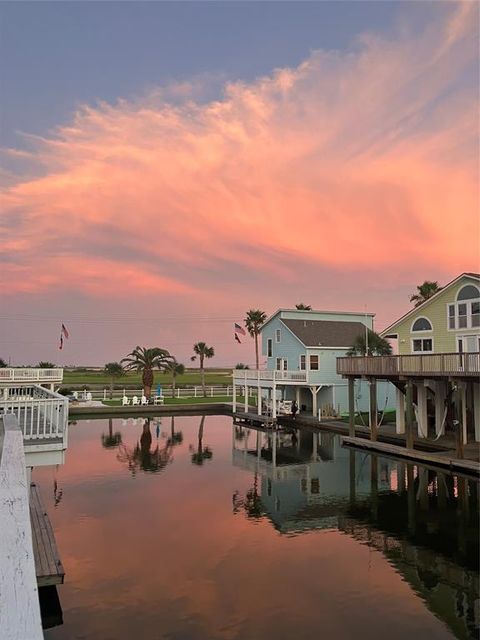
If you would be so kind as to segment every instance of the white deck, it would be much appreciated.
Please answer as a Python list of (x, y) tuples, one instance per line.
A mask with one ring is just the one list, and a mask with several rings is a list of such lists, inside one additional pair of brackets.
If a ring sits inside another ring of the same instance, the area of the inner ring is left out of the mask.
[(8, 367), (0, 369), (0, 386), (6, 384), (10, 385), (14, 384), (31, 383), (38, 383), (42, 384), (51, 383), (61, 383), (63, 380), (63, 369), (59, 368), (54, 368), (50, 369), (44, 368), (14, 368)]
[(32, 534), (29, 510), (29, 486), (27, 479), (23, 446), (23, 437), (14, 415), (0, 416), (0, 429), (3, 433), (3, 446), (0, 452), (0, 619), (0, 636), (6, 640), (41, 640), (43, 636), (32, 542)]

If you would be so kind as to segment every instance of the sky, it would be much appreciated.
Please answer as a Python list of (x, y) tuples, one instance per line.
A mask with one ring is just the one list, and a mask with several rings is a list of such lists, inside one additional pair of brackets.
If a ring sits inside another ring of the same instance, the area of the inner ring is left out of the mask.
[[(375, 312), (378, 331), (410, 309), (409, 297), (426, 278), (445, 284), (461, 272), (480, 270), (477, 118), (479, 7), (477, 3), (431, 2), (328, 2), (1, 2), (0, 7), (1, 182), (0, 219), (0, 357), (19, 365), (48, 360), (60, 365), (100, 365), (123, 357), (136, 346), (161, 346), (188, 365), (193, 344), (201, 339), (216, 348), (212, 367), (254, 362), (253, 342), (247, 337), (240, 346), (233, 340), (233, 322), (241, 323), (248, 308), (260, 308), (268, 314), (303, 301), (317, 309)], [(71, 334), (62, 351), (57, 346), (62, 321)]]

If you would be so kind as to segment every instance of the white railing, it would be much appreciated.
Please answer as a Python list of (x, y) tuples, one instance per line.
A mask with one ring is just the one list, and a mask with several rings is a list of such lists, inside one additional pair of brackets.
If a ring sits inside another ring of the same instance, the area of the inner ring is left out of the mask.
[(6, 382), (7, 383), (35, 382), (44, 383), (48, 383), (63, 382), (63, 368), (54, 368), (50, 369), (44, 368), (0, 368), (0, 383)]
[(237, 369), (233, 371), (233, 377), (237, 385), (248, 383), (252, 385), (252, 386), (259, 381), (275, 381), (280, 383), (285, 382), (308, 382), (309, 374), (308, 370), (273, 370)]
[[(179, 387), (174, 390), (170, 387), (165, 387), (161, 386), (161, 395), (166, 398), (198, 398), (203, 397), (203, 390), (201, 386), (190, 387)], [(86, 389), (77, 391), (78, 401), (86, 401), (89, 393), (91, 395), (91, 399), (101, 401), (110, 399), (110, 389), (106, 388), (98, 390), (90, 390)], [(227, 386), (206, 386), (206, 396), (211, 398), (220, 397), (231, 397), (233, 394), (233, 385)], [(113, 389), (113, 399), (117, 400), (125, 396), (131, 399), (134, 396), (141, 397), (143, 394), (143, 388), (136, 389)], [(155, 385), (152, 389), (152, 397), (157, 396)], [(237, 390), (237, 394), (240, 393), (240, 386)]]
[(63, 438), (66, 431), (68, 416), (68, 401), (65, 397), (36, 385), (12, 387), (3, 390), (8, 392), (7, 396), (0, 397), (0, 414), (11, 414), (15, 415), (20, 426), (25, 440), (39, 440)]

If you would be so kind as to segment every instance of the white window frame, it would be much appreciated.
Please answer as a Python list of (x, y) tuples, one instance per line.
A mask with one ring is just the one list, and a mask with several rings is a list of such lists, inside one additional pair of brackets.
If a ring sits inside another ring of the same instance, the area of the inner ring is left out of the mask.
[[(434, 353), (434, 341), (433, 337), (428, 336), (422, 337), (424, 336), (420, 336), (416, 337), (412, 337), (411, 340), (411, 354), (414, 355), (430, 354)], [(425, 340), (431, 340), (432, 345), (432, 349), (427, 351), (428, 350), (423, 350), (423, 341)], [(421, 340), (422, 342), (422, 350), (418, 351), (414, 350), (414, 340)]]
[(275, 341), (276, 343), (280, 343), (281, 341), (281, 329), (276, 329), (275, 332)]
[[(319, 371), (320, 369), (320, 358), (319, 354), (309, 354), (308, 357), (308, 365), (309, 371)], [(316, 357), (317, 359), (318, 368), (314, 369), (311, 368), (311, 359), (312, 357)]]
[[(425, 316), (420, 316), (416, 318), (415, 318), (412, 323), (410, 328), (410, 332), (415, 335), (419, 334), (428, 333), (432, 333), (433, 331), (433, 325), (429, 318)], [(413, 327), (416, 322), (422, 319), (427, 320), (430, 325), (431, 329), (428, 329), (414, 330)]]
[[(472, 308), (472, 304), (480, 302), (480, 297), (463, 300), (458, 300), (458, 295), (463, 288), (468, 285), (465, 284), (460, 287), (456, 293), (455, 300), (447, 303), (446, 307), (447, 325), (447, 331), (451, 332), (454, 331), (462, 331), (480, 328), (480, 326), (473, 326), (472, 321), (473, 317)], [(458, 309), (460, 304), (465, 304), (467, 309), (466, 317), (467, 321), (465, 327), (459, 327), (458, 318), (459, 318)], [(454, 328), (450, 328), (450, 321), (449, 310), (452, 305), (454, 308)], [(478, 289), (480, 288), (475, 284), (474, 287)]]
[[(299, 359), (299, 370), (303, 371), (307, 370), (307, 355), (305, 354), (300, 354)], [(302, 368), (302, 357), (304, 360), (304, 365)]]

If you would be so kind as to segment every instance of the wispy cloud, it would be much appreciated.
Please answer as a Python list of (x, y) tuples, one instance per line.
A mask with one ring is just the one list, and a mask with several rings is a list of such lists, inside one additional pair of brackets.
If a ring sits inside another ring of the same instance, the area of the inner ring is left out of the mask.
[(371, 34), (362, 36), (349, 51), (315, 51), (297, 68), (276, 70), (252, 83), (228, 82), (218, 100), (200, 100), (199, 80), (165, 89), (155, 89), (138, 100), (81, 107), (70, 123), (45, 138), (31, 138), (32, 154), (14, 150), (16, 162), (24, 158), (41, 164), (40, 177), (9, 179), (2, 196), (2, 291), (49, 291), (67, 281), (87, 294), (100, 295), (106, 286), (111, 295), (122, 294), (126, 282), (135, 282), (135, 292), (183, 292), (191, 289), (189, 271), (196, 269), (196, 288), (209, 291), (211, 270), (221, 263), (226, 281), (236, 269), (259, 270), (284, 278), (310, 263), (330, 269), (398, 269), (409, 263), (419, 270), (450, 272), (474, 267), (478, 258), (476, 88), (473, 84), (476, 61), (475, 5), (466, 3), (452, 10), (449, 20), (431, 24), (423, 34), (402, 33), (392, 42)]

